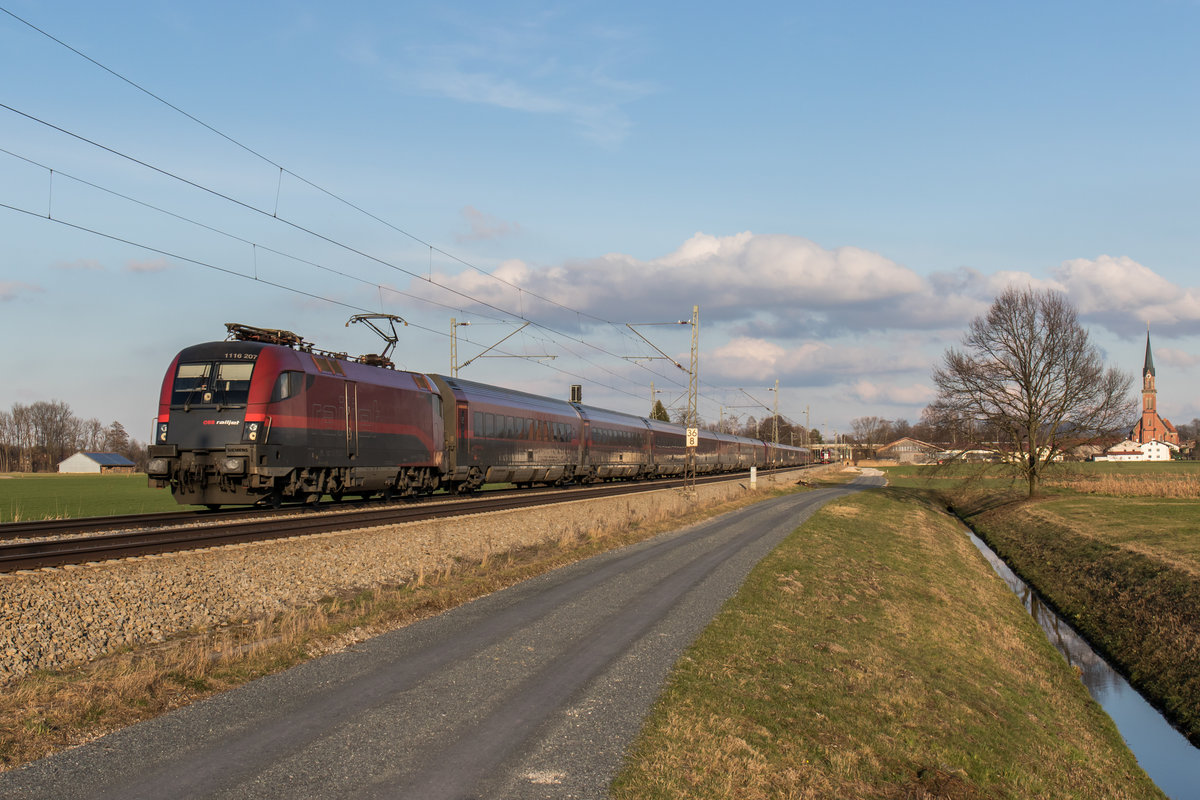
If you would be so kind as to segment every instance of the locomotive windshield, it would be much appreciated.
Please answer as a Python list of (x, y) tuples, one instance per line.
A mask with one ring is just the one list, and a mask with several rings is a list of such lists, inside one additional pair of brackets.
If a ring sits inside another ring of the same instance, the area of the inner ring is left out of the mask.
[(250, 381), (254, 366), (253, 362), (208, 362), (204, 363), (183, 363), (178, 366), (173, 385), (171, 402), (172, 406), (222, 406), (245, 405), (248, 399)]

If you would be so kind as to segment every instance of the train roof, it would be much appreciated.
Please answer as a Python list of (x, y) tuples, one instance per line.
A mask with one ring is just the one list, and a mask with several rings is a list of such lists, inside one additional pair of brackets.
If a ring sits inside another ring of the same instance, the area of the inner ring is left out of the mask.
[(543, 396), (521, 391), (449, 376), (432, 374), (430, 376), (448, 385), (452, 389), (462, 392), (470, 400), (490, 400), (534, 407), (551, 408), (560, 413), (575, 415), (575, 407), (567, 401)]

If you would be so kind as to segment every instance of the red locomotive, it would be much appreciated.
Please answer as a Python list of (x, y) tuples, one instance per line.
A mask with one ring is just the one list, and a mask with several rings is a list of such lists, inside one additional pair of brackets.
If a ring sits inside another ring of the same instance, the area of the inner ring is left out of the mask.
[[(148, 469), (151, 485), (170, 488), (179, 503), (209, 505), (315, 501), (323, 495), (420, 495), (436, 490), (471, 491), (487, 483), (562, 483), (617, 479), (638, 479), (683, 473), (688, 455), (682, 426), (450, 377), (395, 370), (384, 354), (356, 358), (317, 350), (292, 332), (228, 324), (230, 340), (194, 345), (179, 352), (164, 377)], [(697, 473), (808, 463), (809, 450), (703, 431), (694, 457)]]

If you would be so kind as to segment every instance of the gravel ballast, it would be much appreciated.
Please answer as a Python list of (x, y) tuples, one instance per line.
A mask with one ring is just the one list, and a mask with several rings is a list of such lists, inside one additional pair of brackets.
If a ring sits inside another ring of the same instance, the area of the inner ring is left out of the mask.
[[(155, 643), (182, 632), (245, 622), (347, 591), (403, 584), (448, 568), (457, 559), (478, 559), (521, 547), (673, 517), (690, 510), (747, 496), (749, 477), (742, 480), (698, 486), (695, 504), (679, 490), (663, 490), (619, 497), (572, 501), (549, 506), (389, 526), (11, 574), (0, 575), (0, 685), (38, 669), (55, 669), (86, 662), (120, 647)], [(798, 471), (758, 477), (759, 492), (794, 483)]]

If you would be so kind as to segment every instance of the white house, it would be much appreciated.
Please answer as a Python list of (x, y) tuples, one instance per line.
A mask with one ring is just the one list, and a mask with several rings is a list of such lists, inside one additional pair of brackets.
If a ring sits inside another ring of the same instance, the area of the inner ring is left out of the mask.
[(1178, 450), (1178, 446), (1171, 443), (1157, 440), (1144, 443), (1140, 443), (1127, 439), (1109, 448), (1104, 456), (1098, 456), (1095, 460), (1118, 461), (1168, 461), (1172, 459), (1173, 452)]
[(115, 453), (91, 453), (79, 452), (60, 462), (58, 466), (58, 473), (132, 473), (135, 468), (135, 464), (127, 458)]

